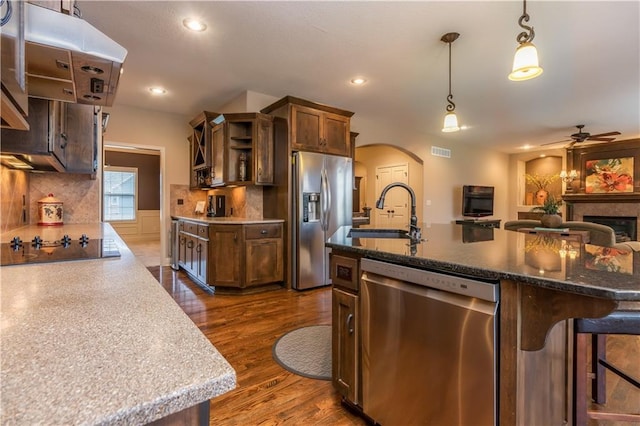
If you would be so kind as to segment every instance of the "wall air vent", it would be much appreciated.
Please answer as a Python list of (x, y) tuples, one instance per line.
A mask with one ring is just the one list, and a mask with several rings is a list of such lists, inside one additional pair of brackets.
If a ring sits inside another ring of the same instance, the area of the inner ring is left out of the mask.
[(441, 157), (447, 158), (451, 158), (451, 150), (449, 149), (433, 146), (431, 146), (431, 155)]

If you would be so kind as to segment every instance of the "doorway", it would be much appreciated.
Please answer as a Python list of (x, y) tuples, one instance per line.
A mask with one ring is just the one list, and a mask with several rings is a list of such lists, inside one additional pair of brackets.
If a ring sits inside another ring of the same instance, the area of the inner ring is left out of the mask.
[[(409, 221), (409, 195), (403, 188), (395, 189), (389, 191), (385, 197), (383, 209), (376, 209), (375, 220), (376, 227), (381, 228), (403, 228)], [(380, 194), (385, 187), (390, 184), (396, 182), (400, 182), (405, 184), (409, 184), (409, 172), (408, 163), (376, 167), (376, 174), (375, 193)]]

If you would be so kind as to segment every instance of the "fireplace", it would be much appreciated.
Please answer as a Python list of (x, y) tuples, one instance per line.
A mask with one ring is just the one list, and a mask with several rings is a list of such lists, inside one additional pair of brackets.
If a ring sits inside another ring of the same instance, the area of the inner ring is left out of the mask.
[(605, 216), (595, 216), (583, 215), (583, 221), (596, 223), (608, 226), (614, 229), (616, 237), (616, 242), (620, 242), (633, 241), (637, 240), (637, 217)]

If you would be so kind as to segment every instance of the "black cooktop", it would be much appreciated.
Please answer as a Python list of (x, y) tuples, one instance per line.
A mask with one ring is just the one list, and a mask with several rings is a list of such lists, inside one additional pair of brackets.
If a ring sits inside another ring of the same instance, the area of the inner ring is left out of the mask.
[(0, 266), (23, 264), (55, 262), (65, 261), (94, 259), (112, 257), (119, 257), (120, 253), (114, 240), (108, 239), (84, 239), (74, 240), (62, 238), (64, 239), (52, 241), (37, 241), (35, 238), (32, 242), (27, 241), (23, 242), (15, 239), (8, 243), (4, 243), (0, 244)]

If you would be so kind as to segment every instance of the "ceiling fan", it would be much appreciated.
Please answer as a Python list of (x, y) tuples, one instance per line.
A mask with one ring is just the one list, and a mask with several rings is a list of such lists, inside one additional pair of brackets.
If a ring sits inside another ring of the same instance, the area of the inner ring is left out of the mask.
[(617, 131), (608, 132), (594, 135), (592, 135), (588, 132), (584, 132), (583, 129), (586, 125), (580, 124), (575, 126), (579, 131), (571, 135), (569, 139), (548, 143), (542, 144), (541, 146), (551, 145), (554, 144), (571, 141), (571, 143), (565, 147), (570, 149), (574, 144), (583, 142), (588, 141), (611, 142), (615, 139), (615, 135), (620, 135), (621, 133)]

